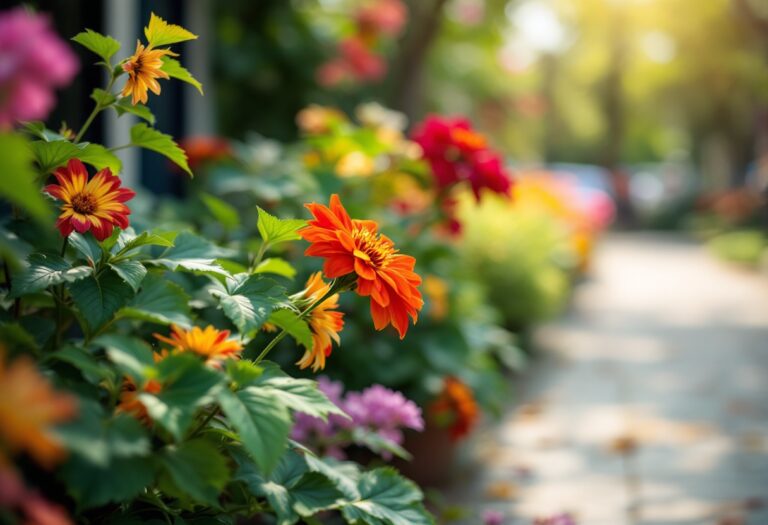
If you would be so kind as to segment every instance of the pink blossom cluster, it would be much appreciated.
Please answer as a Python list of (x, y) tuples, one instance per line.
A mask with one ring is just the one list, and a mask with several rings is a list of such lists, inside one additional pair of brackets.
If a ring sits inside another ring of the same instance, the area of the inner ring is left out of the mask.
[(77, 59), (73, 52), (52, 30), (49, 19), (45, 16), (33, 13), (23, 8), (17, 8), (0, 14), (0, 130), (12, 127), (15, 122), (30, 120), (45, 119), (53, 108), (55, 103), (54, 90), (67, 85), (73, 78), (79, 67)]
[(335, 404), (347, 414), (349, 418), (333, 415), (325, 422), (318, 418), (301, 413), (297, 414), (291, 437), (295, 440), (307, 445), (323, 448), (325, 453), (337, 457), (344, 457), (343, 448), (355, 443), (352, 434), (353, 429), (361, 429), (375, 433), (384, 439), (398, 445), (402, 445), (404, 438), (403, 429), (411, 429), (419, 431), (424, 430), (424, 422), (420, 408), (401, 393), (378, 385), (374, 385), (360, 392), (349, 392), (343, 396), (343, 384), (333, 381), (321, 375), (318, 379), (318, 388)]

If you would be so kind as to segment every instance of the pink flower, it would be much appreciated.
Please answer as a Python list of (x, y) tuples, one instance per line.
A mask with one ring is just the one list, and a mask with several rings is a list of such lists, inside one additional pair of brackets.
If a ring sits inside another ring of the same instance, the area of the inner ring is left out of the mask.
[(45, 16), (32, 13), (23, 8), (17, 8), (0, 14), (0, 129), (8, 129), (17, 121), (45, 119), (54, 106), (54, 89), (67, 85), (73, 78), (79, 67), (76, 57), (70, 49), (51, 29), (49, 19)]
[(402, 29), (406, 21), (407, 15), (407, 9), (402, 0), (376, 0), (360, 8), (357, 12), (355, 16), (360, 32), (364, 34), (371, 34), (375, 35), (382, 34), (393, 37), (398, 35)]
[(366, 45), (361, 38), (353, 37), (343, 39), (340, 43), (339, 48), (342, 59), (347, 66), (349, 71), (360, 81), (373, 81), (381, 79), (386, 71), (386, 65), (384, 61), (380, 56), (373, 53)]

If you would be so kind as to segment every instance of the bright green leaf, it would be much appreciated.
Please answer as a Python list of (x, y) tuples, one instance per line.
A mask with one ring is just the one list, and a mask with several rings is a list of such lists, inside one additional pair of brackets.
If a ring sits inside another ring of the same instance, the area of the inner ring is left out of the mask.
[(50, 211), (47, 203), (36, 181), (36, 174), (33, 165), (33, 154), (30, 147), (30, 143), (21, 135), (8, 133), (0, 133), (0, 173), (4, 174), (0, 179), (0, 197), (4, 198), (25, 211), (40, 222), (44, 222), (50, 217)]
[(323, 392), (318, 389), (316, 381), (289, 377), (274, 377), (259, 382), (259, 386), (274, 394), (281, 402), (294, 411), (304, 413), (316, 417), (324, 419), (330, 414), (334, 414), (347, 417), (347, 414), (331, 401)]
[(279, 275), (291, 279), (296, 275), (296, 270), (292, 265), (283, 259), (279, 258), (269, 258), (264, 260), (255, 268), (253, 273), (269, 273)]
[(225, 289), (213, 289), (209, 292), (219, 300), (222, 310), (232, 321), (241, 333), (245, 333), (260, 328), (269, 317), (273, 311), (286, 302), (285, 290), (270, 279), (265, 279), (255, 275), (238, 274), (227, 278)]
[(150, 245), (168, 247), (173, 247), (176, 234), (172, 232), (168, 233), (163, 233), (149, 232), (145, 231), (138, 235), (136, 235), (133, 229), (130, 227), (120, 233), (112, 251), (115, 256), (123, 256), (140, 247)]
[(112, 37), (103, 35), (89, 29), (85, 29), (87, 30), (76, 35), (72, 40), (82, 45), (100, 57), (105, 63), (109, 64), (111, 58), (120, 48), (120, 43)]
[(288, 332), (288, 334), (295, 339), (298, 344), (311, 349), (313, 345), (313, 335), (308, 323), (292, 310), (286, 309), (281, 309), (273, 312), (269, 319), (269, 322)]
[(135, 146), (142, 147), (156, 152), (166, 157), (192, 176), (192, 173), (189, 167), (186, 153), (176, 143), (170, 135), (164, 134), (150, 127), (143, 123), (137, 123), (131, 129), (131, 143)]
[(155, 125), (155, 117), (149, 108), (145, 105), (140, 103), (133, 105), (130, 97), (122, 97), (112, 106), (120, 117), (121, 116), (126, 113), (133, 114), (146, 121), (151, 125)]
[(86, 163), (91, 165), (98, 170), (108, 168), (113, 175), (119, 175), (122, 171), (122, 161), (112, 152), (100, 144), (88, 143), (80, 150), (76, 157)]
[(56, 141), (34, 141), (30, 143), (34, 158), (40, 169), (40, 171), (46, 174), (65, 164), (71, 159), (77, 157), (81, 152), (81, 148), (73, 143), (66, 140), (60, 140)]
[(151, 47), (157, 47), (185, 41), (199, 38), (189, 31), (178, 25), (170, 24), (152, 12), (149, 24), (144, 30), (145, 37)]
[(218, 247), (206, 239), (197, 236), (189, 232), (181, 232), (174, 240), (173, 246), (164, 251), (159, 257), (148, 262), (161, 265), (174, 271), (179, 268), (190, 271), (214, 273), (222, 275), (229, 275), (215, 262), (216, 258), (228, 253), (224, 250)]
[(200, 198), (213, 216), (225, 229), (232, 230), (238, 227), (240, 222), (238, 211), (231, 205), (219, 198), (207, 193), (201, 192)]
[(263, 241), (273, 246), (279, 243), (301, 239), (297, 232), (301, 228), (306, 226), (306, 221), (299, 219), (280, 219), (270, 214), (259, 207), (258, 210), (258, 229)]
[(161, 70), (168, 74), (172, 78), (178, 79), (195, 87), (202, 96), (203, 90), (201, 83), (195, 79), (189, 71), (181, 65), (178, 60), (168, 57), (163, 57), (163, 63)]

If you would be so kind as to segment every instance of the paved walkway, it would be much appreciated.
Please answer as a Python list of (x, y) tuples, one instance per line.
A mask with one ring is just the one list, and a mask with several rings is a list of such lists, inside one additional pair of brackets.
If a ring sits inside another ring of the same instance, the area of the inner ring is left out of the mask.
[(540, 330), (537, 339), (545, 355), (529, 371), (510, 412), (497, 427), (476, 437), (473, 448), (481, 464), (470, 489), (462, 488), (456, 496), (481, 510), (496, 509), (508, 515), (507, 524), (530, 523), (533, 517), (568, 511), (583, 525), (768, 525), (768, 279), (715, 261), (697, 245), (677, 238), (654, 235), (628, 234), (609, 237), (601, 246), (591, 278), (578, 288), (570, 314)]

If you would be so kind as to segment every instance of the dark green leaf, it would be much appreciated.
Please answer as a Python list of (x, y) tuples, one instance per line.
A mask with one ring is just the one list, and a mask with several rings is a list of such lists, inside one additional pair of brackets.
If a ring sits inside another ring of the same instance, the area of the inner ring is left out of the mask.
[(80, 371), (85, 379), (93, 384), (99, 384), (103, 379), (111, 382), (115, 382), (115, 374), (107, 364), (99, 361), (90, 353), (81, 348), (73, 346), (66, 346), (49, 355), (48, 359), (52, 360), (56, 360), (68, 363)]
[(219, 506), (218, 497), (229, 479), (229, 471), (226, 458), (210, 443), (202, 439), (198, 439), (182, 443), (177, 446), (169, 446), (162, 453), (161, 460), (164, 470), (176, 488), (196, 501), (215, 507)]
[(143, 384), (143, 380), (154, 370), (155, 360), (152, 348), (143, 341), (139, 339), (117, 334), (109, 334), (100, 336), (93, 341), (94, 345), (105, 348), (107, 355), (112, 362), (116, 364), (123, 374), (132, 377), (137, 384)]
[(39, 167), (41, 172), (48, 173), (65, 164), (71, 159), (77, 157), (81, 151), (80, 147), (66, 140), (60, 140), (58, 141), (34, 141), (30, 143), (34, 158)]
[(243, 333), (260, 328), (276, 308), (285, 303), (286, 299), (284, 289), (273, 281), (256, 275), (239, 274), (227, 278), (225, 289), (212, 289), (210, 293), (219, 300), (222, 310), (232, 321), (241, 333)]
[(143, 123), (138, 123), (131, 128), (131, 143), (135, 146), (142, 147), (154, 151), (163, 155), (181, 168), (191, 176), (193, 175), (189, 167), (186, 153), (176, 143), (171, 136), (162, 133), (150, 127)]
[(104, 62), (108, 64), (111, 58), (120, 48), (120, 43), (112, 37), (103, 35), (87, 28), (85, 32), (78, 33), (72, 40), (82, 45), (94, 53), (101, 57)]
[(285, 405), (294, 411), (325, 419), (330, 413), (348, 417), (346, 413), (328, 399), (326, 395), (317, 388), (317, 382), (309, 379), (300, 379), (289, 377), (275, 377), (259, 382), (259, 386), (263, 389), (274, 394)]
[(154, 481), (156, 468), (151, 458), (116, 458), (111, 461), (108, 466), (98, 466), (74, 456), (62, 469), (62, 475), (71, 493), (83, 508), (98, 507), (110, 502), (116, 502), (129, 501), (138, 495), (149, 485)]
[[(161, 274), (152, 274), (143, 281), (140, 291), (127, 306), (120, 311), (120, 315), (137, 319), (163, 324), (175, 324), (180, 326), (189, 327), (192, 323), (190, 318), (191, 312), (189, 308), (189, 298), (180, 286), (166, 279)], [(134, 261), (122, 261), (125, 263)], [(141, 263), (135, 263), (142, 267)]]
[(218, 401), (231, 426), (239, 433), (244, 446), (260, 468), (262, 472), (267, 473), (271, 472), (277, 464), (286, 447), (288, 437), (292, 424), (288, 408), (273, 393), (256, 386), (251, 386), (234, 393), (227, 389), (221, 390), (218, 396)]
[(120, 233), (113, 250), (115, 256), (124, 256), (133, 250), (143, 246), (151, 245), (169, 247), (175, 246), (173, 240), (177, 235), (172, 232), (166, 232), (158, 233), (145, 231), (137, 236), (132, 228), (128, 228)]
[[(140, 262), (131, 260), (120, 260), (113, 263), (109, 263), (109, 266), (128, 284), (132, 287), (134, 291), (138, 292), (139, 288), (147, 273), (147, 269)], [(136, 302), (138, 298), (134, 298), (133, 304)]]
[(385, 467), (362, 473), (358, 485), (359, 499), (342, 506), (342, 514), (347, 521), (353, 524), (359, 523), (372, 524), (382, 523), (390, 525), (432, 525), (434, 521), (421, 503), (423, 496), (419, 488), (412, 482), (399, 475), (395, 469)]
[(101, 260), (102, 254), (102, 250), (97, 240), (91, 235), (87, 235), (76, 232), (72, 232), (67, 241), (81, 254), (86, 258), (90, 266), (95, 267), (97, 263)]
[(31, 255), (28, 259), (30, 266), (12, 280), (12, 295), (15, 297), (44, 290), (49, 287), (67, 282), (72, 283), (93, 275), (93, 268), (86, 266), (78, 266), (73, 268), (69, 263), (59, 256), (54, 254), (43, 254), (37, 253)]
[(91, 333), (113, 318), (114, 314), (130, 300), (134, 294), (133, 289), (127, 284), (111, 269), (102, 271), (98, 278), (92, 275), (86, 278), (70, 284), (68, 288), (73, 298), (74, 302), (91, 331)]
[(357, 487), (359, 482), (360, 474), (359, 466), (353, 462), (343, 462), (330, 457), (320, 458), (305, 454), (304, 459), (310, 471), (320, 473), (333, 482), (339, 491), (349, 500), (357, 500), (361, 498)]
[(174, 271), (180, 268), (190, 271), (215, 273), (223, 275), (229, 275), (214, 261), (219, 257), (227, 253), (206, 239), (197, 236), (189, 232), (182, 232), (174, 239), (174, 245), (163, 252), (160, 257), (151, 261)]
[(45, 141), (54, 141), (67, 140), (64, 136), (45, 127), (44, 122), (35, 121), (33, 122), (27, 122), (23, 124), (23, 129), (35, 137)]

